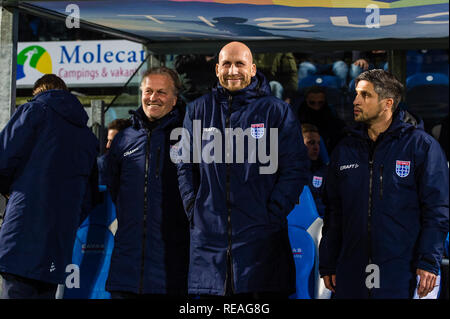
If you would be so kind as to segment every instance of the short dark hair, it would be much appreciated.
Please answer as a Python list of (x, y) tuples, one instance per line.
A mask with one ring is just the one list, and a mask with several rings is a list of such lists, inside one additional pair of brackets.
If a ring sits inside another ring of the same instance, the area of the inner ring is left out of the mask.
[(54, 74), (46, 74), (40, 78), (34, 83), (32, 95), (34, 96), (42, 92), (49, 90), (56, 89), (69, 91), (64, 81), (59, 77)]
[(364, 80), (370, 82), (374, 87), (374, 91), (379, 95), (379, 100), (388, 98), (392, 98), (394, 102), (392, 109), (393, 113), (395, 111), (402, 98), (404, 87), (402, 83), (392, 74), (388, 72), (381, 69), (372, 69), (374, 70), (369, 70), (362, 73), (355, 79), (355, 87), (357, 86), (358, 82)]
[(142, 77), (141, 84), (142, 84), (146, 77), (147, 77), (153, 74), (158, 74), (167, 75), (170, 79), (171, 77), (175, 90), (175, 94), (178, 95), (182, 88), (182, 84), (178, 74), (175, 70), (162, 66), (160, 67), (154, 67), (148, 70), (144, 73)]
[(115, 130), (120, 131), (130, 126), (131, 124), (131, 120), (127, 119), (116, 119), (111, 122), (110, 122), (108, 126), (108, 130), (114, 129)]
[(326, 99), (326, 89), (324, 87), (316, 85), (306, 88), (304, 96), (307, 98), (309, 94), (320, 94), (318, 93), (324, 94), (324, 95)]
[(302, 134), (310, 132), (314, 132), (320, 135), (318, 128), (315, 125), (307, 123), (303, 123), (302, 125), (301, 123)]

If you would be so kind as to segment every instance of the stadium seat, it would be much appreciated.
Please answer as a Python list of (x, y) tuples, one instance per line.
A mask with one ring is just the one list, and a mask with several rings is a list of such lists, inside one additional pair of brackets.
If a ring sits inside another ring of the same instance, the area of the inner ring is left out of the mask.
[(110, 263), (110, 259), (114, 244), (114, 236), (110, 227), (115, 219), (115, 208), (110, 196), (105, 186), (100, 186), (99, 189), (103, 194), (105, 200), (100, 204), (96, 206), (79, 228), (77, 232), (73, 250), (72, 263), (79, 266), (80, 275), (80, 287), (68, 289), (66, 286), (64, 289), (63, 299), (110, 299), (110, 294), (105, 289), (105, 284), (107, 279)]
[[(322, 218), (318, 214), (314, 199), (308, 186), (304, 186), (303, 192), (301, 193), (298, 204), (294, 208), (288, 216), (288, 226), (292, 229), (299, 228), (306, 232), (312, 240), (315, 248), (315, 254), (304, 254), (309, 258), (313, 258), (313, 260), (306, 261), (302, 256), (302, 260), (296, 260), (296, 270), (298, 274), (305, 275), (305, 269), (301, 269), (299, 268), (308, 266), (311, 261), (314, 266), (312, 269), (311, 279), (308, 283), (308, 289), (302, 288), (301, 292), (310, 291), (310, 296), (315, 299), (329, 299), (331, 294), (329, 290), (325, 288), (322, 280), (320, 279), (318, 269), (318, 250), (323, 222)], [(300, 235), (298, 230), (290, 230), (290, 240), (293, 243), (297, 243), (297, 239), (291, 236), (301, 236), (305, 242), (306, 235)], [(303, 247), (301, 246), (297, 247), (293, 244), (292, 245), (294, 259), (298, 259), (295, 249)], [(298, 276), (296, 280), (300, 280)], [(302, 284), (306, 284), (304, 280)]]
[(299, 90), (302, 90), (308, 87), (315, 86), (323, 86), (329, 88), (340, 89), (340, 83), (338, 77), (329, 75), (310, 75), (300, 80), (300, 81), (298, 85)]
[(421, 84), (428, 80), (422, 77), (410, 78), (409, 85), (406, 92), (406, 104), (408, 110), (422, 118), (425, 124), (425, 129), (428, 131), (448, 114), (449, 110), (448, 79), (444, 74), (442, 77), (433, 77), (433, 80), (427, 82), (430, 84)]
[(314, 266), (316, 258), (316, 249), (314, 241), (305, 229), (297, 226), (289, 225), (288, 229), (291, 247), (293, 252), (296, 270), (296, 293), (291, 296), (291, 299), (314, 299)]
[(406, 76), (408, 77), (416, 73), (417, 73), (421, 72), (423, 61), (423, 53), (418, 50), (408, 50), (406, 54)]
[(298, 205), (296, 205), (287, 218), (288, 220), (288, 225), (298, 226), (306, 230), (314, 223), (317, 218), (320, 218), (315, 205), (314, 199), (310, 190), (308, 186), (304, 186), (304, 188), (300, 196)]
[(447, 75), (440, 73), (417, 73), (410, 76), (406, 79), (406, 86), (407, 90), (409, 90), (413, 88), (418, 86), (431, 85), (447, 85), (447, 87), (449, 83), (449, 79)]

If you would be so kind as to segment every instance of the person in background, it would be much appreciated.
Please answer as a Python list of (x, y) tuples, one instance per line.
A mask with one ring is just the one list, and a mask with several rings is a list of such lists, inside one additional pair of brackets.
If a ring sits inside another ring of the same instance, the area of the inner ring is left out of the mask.
[(350, 75), (350, 80), (354, 79), (360, 74), (365, 71), (375, 69), (382, 69), (388, 72), (387, 52), (383, 50), (374, 50), (370, 51), (352, 51), (352, 58), (353, 62), (350, 66), (349, 77)]
[(99, 185), (106, 185), (107, 162), (108, 152), (111, 146), (112, 141), (119, 131), (123, 130), (131, 125), (131, 119), (115, 119), (108, 125), (107, 132), (107, 142), (105, 148), (105, 153), (97, 158), (97, 162), (99, 171)]
[(317, 210), (320, 217), (324, 217), (325, 206), (322, 199), (323, 194), (325, 187), (325, 182), (328, 168), (326, 164), (324, 164), (320, 157), (320, 142), (321, 138), (319, 131), (317, 127), (308, 123), (304, 123), (301, 125), (302, 129), (302, 134), (304, 143), (307, 148), (308, 152), (308, 156), (311, 161), (309, 183), (308, 185), (314, 198)]
[(447, 160), (438, 142), (424, 131), (422, 121), (398, 107), (403, 93), (403, 86), (392, 74), (380, 69), (365, 71), (356, 78), (356, 96), (354, 102), (354, 116), (356, 124), (348, 129), (348, 134), (335, 149), (331, 157), (326, 187), (326, 207), (323, 230), (319, 250), (319, 270), (326, 287), (335, 293), (336, 298), (368, 298), (395, 299), (412, 298), (415, 291), (420, 298), (427, 296), (435, 287), (449, 225), (449, 185)]
[(319, 129), (320, 135), (324, 141), (327, 151), (330, 154), (339, 141), (343, 136), (343, 130), (346, 124), (340, 119), (334, 115), (327, 103), (326, 96), (326, 91), (324, 87), (318, 86), (312, 86), (305, 91), (305, 99), (301, 104), (298, 111), (298, 117), (301, 123), (307, 123), (315, 125)]
[(289, 53), (260, 53), (254, 55), (254, 62), (260, 72), (262, 72), (268, 81), (272, 92), (275, 96), (289, 103), (296, 94), (298, 85), (296, 60), (293, 54), (288, 52)]
[(99, 200), (96, 157), (98, 153), (98, 140), (87, 126), (88, 116), (77, 98), (69, 92), (63, 80), (52, 74), (46, 74), (34, 83), (32, 100), (20, 106), (0, 133), (0, 193), (4, 194), (8, 199), (4, 222), (0, 230), (0, 271), (2, 278), (1, 299), (26, 299), (43, 298), (54, 299), (58, 285), (65, 282), (66, 266), (71, 263), (73, 246), (77, 229), (90, 210)]
[(174, 70), (164, 67), (156, 67), (145, 72), (141, 82), (142, 104), (136, 111), (132, 112), (131, 125), (118, 133), (112, 141), (108, 157), (107, 186), (116, 207), (116, 214), (118, 225), (114, 240), (114, 245), (106, 288), (111, 294), (111, 299), (150, 298), (163, 298), (175, 296), (187, 296), (187, 281), (189, 258), (189, 227), (180, 196), (174, 154), (177, 154), (177, 141), (170, 140), (170, 135), (173, 129), (181, 126), (184, 114), (184, 108), (178, 96), (181, 89), (181, 84), (178, 75)]
[(215, 83), (215, 78), (213, 74), (215, 65), (217, 59), (214, 54), (206, 55), (189, 54), (185, 55), (177, 55), (174, 63), (175, 69), (179, 75), (182, 84), (182, 88), (180, 92), (180, 96), (185, 103), (188, 103), (205, 94), (212, 88)]

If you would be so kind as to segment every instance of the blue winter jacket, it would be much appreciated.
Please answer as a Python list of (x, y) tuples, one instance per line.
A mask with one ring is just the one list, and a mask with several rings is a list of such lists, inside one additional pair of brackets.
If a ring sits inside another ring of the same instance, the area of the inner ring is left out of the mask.
[[(320, 245), (320, 275), (336, 274), (336, 298), (411, 298), (416, 284), (416, 268), (438, 274), (444, 247), (444, 242), (448, 229), (448, 204), (449, 190), (448, 169), (445, 156), (436, 140), (424, 132), (422, 123), (409, 113), (402, 111), (394, 113), (393, 121), (387, 131), (378, 137), (372, 156), (369, 151), (369, 139), (366, 126), (359, 124), (349, 131), (349, 136), (342, 140), (332, 155), (326, 187), (328, 203), (324, 221), (323, 235)], [(377, 286), (369, 290), (366, 285), (366, 278), (370, 287)]]
[(189, 227), (179, 192), (176, 167), (170, 156), (171, 152), (176, 154), (177, 140), (171, 141), (170, 136), (171, 131), (182, 124), (183, 115), (181, 109), (177, 107), (160, 120), (153, 129), (148, 129), (144, 120), (145, 115), (141, 106), (132, 117), (132, 125), (116, 134), (109, 151), (107, 163), (108, 167), (107, 184), (115, 204), (118, 227), (114, 240), (114, 246), (106, 289), (110, 291), (124, 291), (142, 294), (167, 294), (178, 295), (187, 294), (187, 280), (189, 253)]
[(36, 95), (31, 101), (19, 107), (0, 134), (0, 189), (3, 194), (10, 194), (6, 209), (5, 219), (0, 231), (0, 271), (51, 283), (63, 283), (66, 275), (65, 270), (67, 265), (71, 263), (72, 252), (76, 231), (83, 218), (92, 206), (92, 194), (98, 191), (96, 169), (96, 158), (98, 151), (98, 142), (95, 136), (87, 126), (88, 116), (75, 96), (66, 91), (58, 90), (50, 90)]
[[(178, 167), (181, 194), (191, 227), (189, 282), (189, 293), (198, 294), (224, 295), (226, 291), (240, 293), (270, 291), (275, 292), (295, 292), (295, 268), (287, 231), (287, 216), (296, 204), (307, 179), (309, 161), (305, 147), (302, 142), (300, 126), (288, 104), (272, 96), (267, 81), (259, 72), (247, 87), (232, 94), (219, 85), (208, 94), (188, 105), (183, 127), (189, 132), (182, 139), (183, 160)], [(250, 139), (254, 140), (257, 149), (269, 154), (269, 144), (277, 146), (278, 154), (271, 154), (271, 159), (277, 158), (278, 164), (275, 172), (261, 175), (259, 168), (269, 166), (269, 162), (258, 156), (253, 163), (248, 153), (258, 154), (257, 150), (249, 148)], [(233, 137), (233, 151), (228, 158), (226, 154), (226, 128), (248, 130), (242, 146), (237, 145)], [(195, 145), (202, 145), (202, 154), (217, 156), (216, 160), (207, 163), (202, 155), (194, 164)], [(267, 143), (265, 151), (257, 142), (265, 135)], [(269, 142), (271, 136), (277, 137), (269, 128), (278, 129), (278, 136), (273, 144)], [(192, 163), (187, 162), (187, 148), (192, 151), (189, 156)], [(228, 278), (232, 287), (225, 287)], [(237, 159), (243, 154), (243, 162)], [(196, 125), (193, 120), (202, 121)], [(201, 134), (206, 137), (200, 141)]]
[(314, 199), (315, 203), (319, 216), (323, 218), (325, 210), (325, 205), (323, 201), (323, 194), (325, 191), (325, 184), (327, 176), (328, 166), (324, 164), (321, 159), (312, 162), (309, 176), (309, 183), (308, 185), (310, 189)]

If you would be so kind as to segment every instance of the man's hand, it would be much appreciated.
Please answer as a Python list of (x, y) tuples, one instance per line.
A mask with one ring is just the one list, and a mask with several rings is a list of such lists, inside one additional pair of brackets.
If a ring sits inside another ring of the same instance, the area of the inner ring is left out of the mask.
[(367, 61), (364, 59), (359, 59), (357, 60), (356, 60), (353, 64), (359, 67), (365, 71), (368, 70), (369, 65)]
[(326, 275), (322, 277), (324, 281), (325, 287), (330, 290), (334, 293), (335, 293), (336, 281), (336, 275), (334, 274), (330, 276), (328, 275)]
[(417, 293), (420, 298), (424, 297), (433, 290), (436, 284), (436, 282), (437, 276), (434, 274), (430, 272), (421, 269), (417, 269), (416, 274), (419, 275), (419, 281), (417, 289)]

